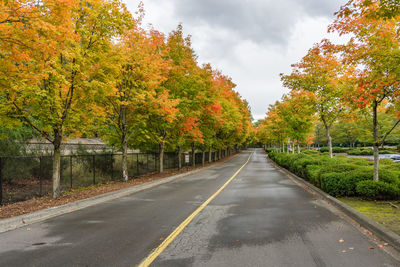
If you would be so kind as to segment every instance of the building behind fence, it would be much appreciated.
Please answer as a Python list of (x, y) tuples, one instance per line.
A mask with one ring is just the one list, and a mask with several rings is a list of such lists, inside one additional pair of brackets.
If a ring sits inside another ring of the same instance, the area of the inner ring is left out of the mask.
[[(52, 156), (18, 156), (14, 157), (0, 157), (0, 205), (22, 201), (38, 197), (50, 195), (52, 190), (52, 168), (53, 160)], [(61, 185), (62, 191), (113, 181), (122, 181), (122, 154), (116, 154), (69, 155), (61, 156)], [(131, 177), (137, 177), (141, 175), (157, 172), (159, 169), (159, 153), (128, 153), (128, 172)], [(164, 153), (164, 170), (178, 168), (178, 157), (177, 153)], [(226, 156), (227, 151), (222, 151), (220, 156), (217, 152), (212, 152), (211, 159), (213, 161)], [(195, 166), (203, 163), (203, 153), (195, 153)], [(208, 162), (209, 157), (209, 153), (205, 152), (205, 161)], [(192, 155), (189, 156), (190, 161), (187, 165), (192, 166)], [(186, 165), (184, 156), (182, 156), (182, 166)]]

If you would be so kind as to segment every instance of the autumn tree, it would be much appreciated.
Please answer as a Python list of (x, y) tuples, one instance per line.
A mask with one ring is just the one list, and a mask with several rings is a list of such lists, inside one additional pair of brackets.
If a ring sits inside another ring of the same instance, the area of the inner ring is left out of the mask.
[(182, 161), (181, 158), (183, 147), (188, 144), (191, 148), (192, 152), (192, 164), (195, 165), (195, 147), (196, 143), (204, 143), (203, 135), (199, 127), (199, 121), (202, 111), (202, 102), (204, 98), (204, 94), (207, 90), (206, 78), (203, 74), (203, 70), (198, 66), (195, 53), (191, 46), (191, 36), (184, 37), (183, 28), (180, 23), (176, 29), (170, 33), (167, 40), (168, 54), (168, 58), (171, 62), (171, 67), (168, 78), (163, 85), (168, 89), (171, 98), (180, 100), (176, 108), (179, 110), (174, 120), (175, 127), (173, 132), (170, 136), (170, 141), (176, 144), (178, 151), (178, 161), (180, 166)]
[(302, 90), (310, 92), (314, 94), (314, 105), (319, 117), (323, 124), (328, 138), (329, 156), (333, 158), (331, 128), (345, 108), (341, 101), (341, 97), (343, 93), (344, 88), (348, 86), (342, 63), (336, 55), (332, 44), (327, 39), (322, 42), (315, 45), (299, 63), (292, 65), (294, 71), (289, 75), (280, 75), (285, 86), (293, 90)]
[(354, 71), (353, 77), (356, 82), (356, 86), (349, 88), (346, 95), (346, 99), (350, 106), (356, 103), (359, 108), (366, 108), (370, 110), (372, 119), (372, 124), (374, 155), (374, 180), (379, 181), (379, 146), (383, 143), (385, 138), (400, 124), (400, 116), (390, 129), (384, 134), (382, 138), (379, 137), (379, 122), (378, 111), (380, 106), (387, 100), (388, 105), (392, 105), (397, 102), (400, 95), (399, 85), (400, 71), (400, 66), (399, 62), (400, 54), (400, 41), (398, 27), (398, 22), (400, 18), (400, 14), (394, 13), (388, 18), (383, 18), (371, 15), (379, 11), (381, 7), (379, 1), (352, 0), (342, 7), (337, 14), (337, 18), (330, 27), (330, 31), (338, 31), (341, 35), (348, 34), (351, 36), (350, 41), (342, 49), (347, 64), (351, 64)]
[[(287, 141), (288, 137), (287, 125), (280, 113), (280, 109), (282, 104), (280, 101), (276, 101), (274, 105), (270, 105), (264, 121), (260, 126), (258, 130), (259, 139), (264, 140), (264, 144), (268, 143), (273, 144), (280, 150), (278, 151), (285, 152), (285, 138)], [(289, 147), (286, 151), (289, 152)]]
[[(96, 0), (80, 1), (76, 0), (66, 1), (43, 0), (39, 4), (33, 1), (18, 1), (22, 10), (26, 7), (32, 9), (27, 13), (32, 14), (26, 21), (24, 15), (22, 20), (10, 23), (2, 23), (2, 27), (6, 28), (8, 36), (0, 40), (1, 51), (6, 55), (1, 59), (7, 63), (6, 72), (16, 76), (9, 80), (2, 67), (2, 85), (8, 86), (1, 92), (4, 103), (2, 112), (19, 119), (34, 129), (42, 137), (50, 141), (53, 145), (53, 197), (60, 197), (60, 172), (61, 144), (68, 135), (78, 134), (85, 124), (80, 123), (89, 119), (94, 96), (109, 89), (107, 73), (104, 72), (103, 63), (111, 50), (112, 41), (119, 36), (132, 21), (131, 16), (122, 3), (117, 0), (104, 1)], [(0, 17), (13, 17), (16, 7), (0, 11), (7, 12)], [(16, 5), (16, 0), (7, 2)]]
[(166, 51), (163, 35), (157, 31), (153, 29), (147, 32), (140, 27), (137, 23), (133, 28), (127, 31), (121, 38), (120, 42), (115, 45), (113, 59), (113, 63), (116, 67), (115, 76), (115, 85), (112, 91), (106, 96), (105, 105), (101, 106), (107, 127), (103, 127), (103, 137), (107, 139), (109, 143), (122, 149), (122, 176), (124, 181), (129, 181), (127, 155), (129, 142), (138, 143), (138, 139), (142, 139), (147, 136), (146, 127), (146, 121), (150, 115), (150, 111), (157, 112), (154, 106), (157, 95), (156, 89), (165, 81), (168, 73), (169, 62), (164, 59)]
[(300, 143), (306, 142), (307, 138), (312, 134), (312, 130), (314, 125), (314, 115), (315, 111), (313, 103), (315, 101), (314, 94), (309, 92), (300, 90), (301, 91), (294, 91), (287, 95), (284, 95), (278, 112), (283, 121), (287, 124), (288, 135), (297, 143), (298, 153), (300, 153)]

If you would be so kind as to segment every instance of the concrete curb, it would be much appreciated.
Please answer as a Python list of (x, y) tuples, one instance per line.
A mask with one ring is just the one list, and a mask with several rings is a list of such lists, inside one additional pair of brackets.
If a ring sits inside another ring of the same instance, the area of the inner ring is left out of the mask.
[(318, 195), (327, 202), (341, 211), (349, 217), (355, 221), (363, 227), (373, 233), (379, 238), (385, 241), (391, 246), (398, 251), (400, 251), (400, 236), (371, 219), (360, 213), (348, 205), (340, 201), (318, 188), (284, 168), (280, 166), (273, 161), (268, 157), (267, 157), (270, 162), (277, 168), (285, 172), (310, 190)]
[[(35, 223), (68, 213), (76, 211), (87, 207), (126, 196), (167, 183), (171, 182), (182, 177), (190, 175), (211, 168), (217, 164), (214, 164), (209, 166), (200, 168), (192, 171), (168, 177), (123, 189), (95, 196), (90, 198), (84, 199), (58, 206), (10, 218), (4, 219), (0, 219), (0, 233), (12, 230)], [(226, 162), (223, 161), (218, 163), (220, 164)], [(232, 157), (232, 158), (239, 154), (238, 153)]]

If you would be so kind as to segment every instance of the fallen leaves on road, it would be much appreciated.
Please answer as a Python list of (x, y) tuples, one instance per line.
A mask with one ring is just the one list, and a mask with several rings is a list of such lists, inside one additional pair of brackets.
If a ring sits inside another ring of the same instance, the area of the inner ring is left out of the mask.
[(370, 251), (371, 250), (375, 249), (375, 247), (369, 247)]

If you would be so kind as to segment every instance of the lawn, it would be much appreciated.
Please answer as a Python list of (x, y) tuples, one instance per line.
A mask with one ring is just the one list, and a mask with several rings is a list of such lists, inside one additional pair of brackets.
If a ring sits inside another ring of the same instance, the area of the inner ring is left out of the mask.
[(372, 201), (364, 200), (357, 198), (337, 198), (341, 201), (345, 203), (353, 208), (359, 212), (381, 224), (387, 228), (400, 235), (400, 202), (398, 201), (392, 201), (391, 203), (399, 207), (398, 209), (390, 205), (388, 201)]

